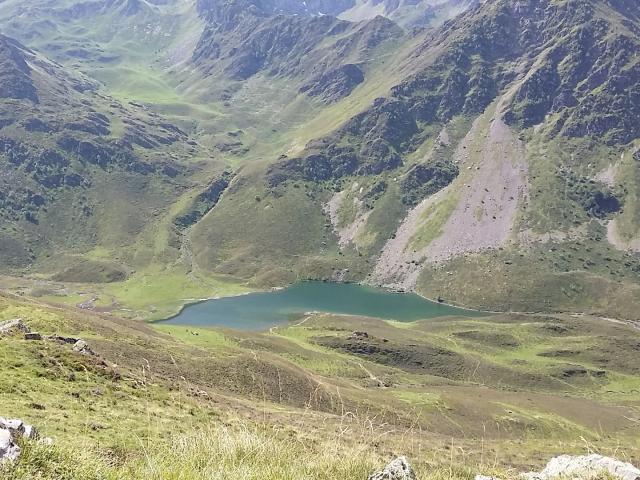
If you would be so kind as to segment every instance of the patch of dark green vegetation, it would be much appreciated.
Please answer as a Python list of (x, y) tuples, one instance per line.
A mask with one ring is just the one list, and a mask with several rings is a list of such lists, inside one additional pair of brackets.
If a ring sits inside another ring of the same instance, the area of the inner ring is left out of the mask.
[(467, 330), (465, 331), (455, 332), (454, 335), (459, 338), (471, 342), (479, 343), (498, 348), (515, 348), (521, 345), (515, 336), (509, 334), (476, 330)]
[(604, 218), (620, 211), (623, 205), (620, 199), (625, 192), (619, 193), (608, 186), (598, 181), (580, 176), (568, 168), (560, 166), (556, 174), (561, 181), (564, 181), (566, 188), (566, 196), (581, 206), (590, 217), (600, 218)]
[(57, 281), (81, 283), (108, 283), (122, 281), (128, 277), (128, 272), (121, 266), (111, 263), (85, 260), (76, 264), (53, 276), (53, 280)]
[(205, 215), (217, 204), (220, 198), (229, 185), (233, 177), (231, 172), (226, 171), (219, 177), (214, 180), (204, 191), (197, 195), (190, 207), (188, 212), (176, 218), (174, 223), (178, 228), (183, 229), (187, 228), (198, 222)]
[(412, 206), (416, 204), (421, 200), (435, 193), (449, 184), (457, 177), (459, 170), (457, 166), (448, 158), (435, 156), (422, 163), (416, 165), (407, 172), (402, 182), (402, 189), (403, 193), (402, 200), (404, 204)]
[(434, 345), (413, 343), (405, 344), (383, 338), (377, 338), (365, 332), (355, 332), (346, 338), (334, 336), (314, 338), (316, 342), (321, 345), (366, 358), (371, 361), (385, 365), (393, 366), (412, 371), (417, 370), (448, 378), (462, 378), (466, 370), (465, 358), (453, 351)]

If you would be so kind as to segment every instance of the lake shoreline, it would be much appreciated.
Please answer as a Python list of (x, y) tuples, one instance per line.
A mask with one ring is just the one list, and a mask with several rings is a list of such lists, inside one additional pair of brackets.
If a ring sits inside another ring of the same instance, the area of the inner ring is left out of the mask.
[[(252, 303), (264, 303), (260, 310), (253, 312), (258, 323), (263, 319), (270, 319), (266, 328), (287, 323), (285, 310), (300, 307), (300, 315), (310, 311), (338, 315), (371, 317), (383, 320), (407, 322), (444, 316), (479, 316), (493, 313), (432, 300), (415, 292), (400, 291), (361, 282), (340, 282), (324, 280), (304, 280), (287, 286), (239, 293), (234, 295), (214, 296), (185, 303), (177, 313), (166, 318), (155, 320), (150, 323), (157, 324), (166, 323), (197, 326), (239, 328), (242, 322), (249, 322), (243, 309), (256, 308), (250, 304), (238, 306), (227, 302), (214, 306), (219, 309), (232, 309), (223, 313), (230, 319), (236, 316), (238, 323), (226, 324), (216, 324), (214, 320), (209, 321), (203, 320), (203, 311), (191, 313), (199, 317), (195, 323), (187, 322), (171, 322), (189, 310), (201, 304), (218, 300), (230, 300), (246, 296), (254, 296)], [(266, 298), (265, 294), (282, 292), (281, 298)], [(322, 290), (318, 292), (307, 290), (315, 285)], [(342, 287), (353, 289), (347, 293), (339, 291)], [(403, 296), (407, 297), (402, 301), (398, 300)], [(278, 301), (282, 301), (282, 305), (278, 305)]]

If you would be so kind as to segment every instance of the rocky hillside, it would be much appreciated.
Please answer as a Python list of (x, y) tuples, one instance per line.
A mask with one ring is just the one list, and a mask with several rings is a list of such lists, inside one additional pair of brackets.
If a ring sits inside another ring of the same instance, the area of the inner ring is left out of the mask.
[[(326, 216), (329, 227), (306, 222), (301, 231), (322, 241), (301, 245), (296, 255), (314, 257), (314, 270), (295, 261), (288, 267), (307, 275), (332, 276), (347, 271), (347, 278), (369, 281), (403, 289), (417, 289), (433, 297), (441, 296), (443, 279), (437, 271), (457, 272), (445, 281), (451, 300), (496, 308), (539, 308), (538, 302), (521, 300), (525, 291), (512, 287), (526, 277), (549, 284), (570, 277), (577, 290), (550, 296), (550, 304), (564, 308), (582, 301), (596, 290), (620, 281), (635, 290), (640, 266), (633, 251), (615, 238), (619, 223), (627, 224), (627, 245), (634, 245), (636, 233), (629, 226), (629, 209), (635, 209), (635, 183), (615, 172), (635, 168), (640, 79), (638, 68), (638, 5), (629, 3), (582, 0), (560, 2), (495, 0), (483, 3), (437, 29), (418, 34), (395, 68), (406, 75), (390, 91), (327, 135), (309, 142), (299, 154), (283, 156), (265, 169), (263, 197), (273, 206), (298, 197), (296, 189), (305, 188), (308, 208)], [(233, 250), (234, 225), (222, 235), (215, 234), (199, 258), (209, 268), (217, 268)], [(242, 187), (194, 230), (196, 245), (218, 222), (226, 225), (224, 210), (242, 198)], [(469, 293), (468, 283), (495, 278), (495, 267), (501, 272), (499, 294), (488, 300), (483, 289), (478, 289), (482, 299)], [(258, 277), (272, 267), (272, 260), (247, 254), (244, 250)], [(288, 240), (274, 231), (274, 245)], [(253, 180), (243, 187), (257, 194)], [(538, 257), (535, 273), (527, 262)], [(263, 215), (262, 207), (243, 214)], [(610, 309), (604, 300), (594, 308)], [(588, 256), (572, 253), (587, 248)], [(268, 228), (256, 219), (246, 221)]]
[(246, 80), (260, 72), (264, 72), (271, 76), (280, 76), (302, 80), (301, 91), (313, 96), (320, 96), (329, 102), (349, 95), (354, 88), (365, 80), (362, 65), (374, 59), (377, 49), (387, 42), (401, 38), (404, 32), (390, 20), (379, 17), (371, 21), (357, 24), (339, 20), (332, 16), (268, 15), (266, 11), (235, 4), (227, 5), (222, 12), (212, 9), (203, 13), (209, 22), (202, 35), (193, 54), (194, 63), (209, 76), (219, 71), (235, 80)]
[[(0, 76), (2, 80), (0, 91), (0, 163), (3, 173), (0, 179), (0, 213), (2, 224), (0, 256), (6, 268), (26, 267), (35, 259), (57, 249), (76, 249), (81, 252), (120, 235), (137, 235), (155, 208), (169, 205), (177, 197), (177, 189), (189, 170), (184, 160), (198, 149), (179, 128), (135, 103), (123, 104), (98, 92), (98, 83), (51, 61), (3, 35), (0, 39)], [(121, 195), (137, 206), (123, 214), (129, 218), (123, 223), (115, 222), (105, 229), (110, 210), (114, 206), (113, 195)], [(114, 273), (116, 279), (125, 276), (125, 270)], [(104, 191), (110, 185), (115, 191)]]
[[(122, 279), (137, 272), (188, 275), (201, 294), (203, 279), (221, 278), (255, 287), (280, 285), (303, 278), (361, 281), (414, 291), (455, 303), (502, 310), (565, 309), (634, 317), (638, 310), (625, 306), (640, 290), (640, 203), (638, 159), (639, 15), (637, 3), (623, 0), (490, 0), (483, 2), (428, 2), (458, 15), (435, 14), (437, 28), (406, 28), (409, 4), (332, 2), (226, 1), (79, 3), (71, 0), (54, 4), (6, 2), (0, 8), (0, 20), (26, 44), (36, 46), (59, 64), (13, 40), (3, 40), (2, 85), (6, 176), (2, 213), (10, 221), (2, 236), (14, 272), (32, 268), (52, 274), (54, 278), (87, 278), (84, 273), (97, 265), (100, 280)], [(79, 265), (71, 277), (48, 253), (59, 244)], [(88, 14), (95, 18), (93, 29), (83, 28)], [(106, 201), (115, 188), (117, 202)]]
[(453, 17), (478, 3), (478, 0), (414, 0), (408, 1), (402, 0), (398, 1), (388, 0), (355, 0), (351, 6), (340, 13), (340, 18), (355, 21), (359, 21), (381, 15), (389, 18), (406, 28), (418, 28), (430, 25), (438, 24), (447, 19)]

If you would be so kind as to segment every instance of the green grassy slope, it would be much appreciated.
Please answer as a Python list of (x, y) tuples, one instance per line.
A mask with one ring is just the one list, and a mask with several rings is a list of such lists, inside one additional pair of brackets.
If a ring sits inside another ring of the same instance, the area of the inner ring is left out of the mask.
[[(296, 325), (280, 327), (266, 334), (160, 325), (156, 327), (73, 309), (55, 307), (12, 296), (0, 297), (0, 319), (21, 318), (35, 331), (82, 337), (99, 356), (85, 356), (53, 341), (25, 341), (20, 334), (0, 337), (0, 397), (4, 416), (20, 417), (38, 426), (42, 434), (54, 438), (54, 447), (26, 444), (24, 460), (0, 474), (14, 478), (212, 478), (240, 475), (248, 479), (267, 472), (275, 478), (359, 478), (383, 463), (390, 451), (411, 456), (423, 478), (467, 478), (475, 471), (493, 471), (508, 476), (508, 470), (539, 466), (551, 455), (589, 450), (610, 453), (636, 462), (640, 456), (637, 419), (640, 407), (636, 397), (640, 375), (632, 357), (639, 335), (633, 327), (588, 317), (500, 316), (472, 319), (449, 318), (399, 325), (371, 319), (315, 315)], [(352, 337), (355, 326), (368, 337)]]

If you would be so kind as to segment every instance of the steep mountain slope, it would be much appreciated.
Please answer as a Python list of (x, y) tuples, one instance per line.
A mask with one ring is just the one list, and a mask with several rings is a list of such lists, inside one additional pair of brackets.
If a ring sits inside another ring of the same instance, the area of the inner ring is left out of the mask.
[(384, 42), (402, 37), (403, 31), (392, 22), (381, 17), (362, 24), (354, 24), (326, 16), (307, 17), (286, 15), (264, 16), (250, 9), (243, 10), (242, 17), (208, 14), (209, 23), (202, 35), (194, 52), (193, 59), (196, 65), (209, 75), (215, 75), (217, 70), (236, 80), (246, 80), (264, 70), (271, 76), (284, 76), (295, 79), (300, 78), (309, 84), (307, 90), (321, 94), (326, 83), (331, 90), (333, 77), (346, 79), (343, 90), (334, 88), (328, 98), (338, 98), (350, 94), (353, 88), (364, 81), (363, 68), (357, 65), (370, 60), (376, 48)]
[[(307, 276), (361, 279), (372, 273), (369, 281), (418, 291), (473, 305), (496, 308), (583, 308), (635, 315), (635, 308), (617, 305), (619, 299), (629, 300), (638, 289), (639, 258), (608, 243), (619, 217), (628, 220), (627, 206), (635, 211), (635, 183), (627, 176), (602, 181), (605, 169), (638, 168), (631, 163), (639, 136), (638, 5), (627, 2), (529, 0), (525, 2), (487, 1), (434, 31), (427, 31), (398, 65), (408, 76), (370, 106), (325, 137), (309, 142), (303, 152), (267, 167), (262, 181), (258, 177), (236, 178), (236, 185), (213, 212), (195, 227), (193, 238), (199, 261), (207, 268), (270, 282)], [(296, 242), (291, 242), (292, 230), (281, 226), (285, 218), (296, 226)], [(551, 287), (561, 283), (573, 285), (569, 290)], [(528, 288), (539, 292), (540, 296), (527, 297)], [(491, 293), (481, 286), (492, 283)]]
[[(4, 137), (7, 186), (19, 177), (25, 189), (5, 186), (4, 210), (11, 219), (2, 237), (18, 270), (31, 266), (78, 280), (98, 262), (99, 279), (117, 280), (151, 266), (176, 268), (194, 284), (212, 275), (259, 287), (309, 278), (368, 281), (472, 306), (500, 309), (583, 309), (626, 316), (636, 316), (633, 300), (638, 290), (640, 228), (638, 190), (638, 4), (623, 0), (491, 0), (478, 4), (436, 29), (405, 31), (383, 16), (355, 23), (312, 12), (317, 9), (340, 15), (354, 6), (347, 3), (247, 2), (103, 2), (82, 4), (70, 1), (1, 4), (0, 17), (9, 29), (55, 57), (60, 66), (8, 39), (3, 48)], [(31, 156), (43, 149), (60, 155), (64, 161), (11, 161), (20, 150), (11, 141), (27, 145)], [(45, 256), (57, 245), (70, 252), (82, 252), (73, 275), (65, 275), (67, 259)], [(81, 142), (89, 142), (105, 155), (78, 151)], [(54, 105), (66, 105), (61, 114), (50, 120)], [(104, 201), (114, 190), (122, 204)]]
[[(50, 260), (60, 268), (71, 267), (63, 254), (74, 255), (90, 251), (98, 246), (109, 249), (133, 244), (156, 213), (168, 208), (177, 199), (189, 173), (187, 157), (199, 155), (199, 148), (180, 129), (139, 105), (120, 103), (98, 92), (96, 81), (69, 71), (3, 35), (0, 39), (0, 75), (2, 82), (0, 93), (0, 163), (3, 169), (0, 184), (0, 211), (2, 226), (0, 254), (4, 268), (26, 268), (35, 261), (42, 263), (55, 251), (56, 256)], [(100, 280), (101, 276), (112, 280), (126, 277), (131, 266), (120, 265), (118, 260), (106, 254), (106, 263), (90, 264), (79, 278)]]

